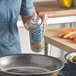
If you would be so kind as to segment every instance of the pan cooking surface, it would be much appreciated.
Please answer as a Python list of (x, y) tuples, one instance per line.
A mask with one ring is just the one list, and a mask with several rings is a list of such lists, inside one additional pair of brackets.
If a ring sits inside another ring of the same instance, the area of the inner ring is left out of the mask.
[(54, 72), (58, 71), (63, 68), (64, 65), (62, 61), (56, 58), (49, 56), (39, 55), (35, 54), (37, 55), (31, 54), (16, 54), (18, 55), (13, 55), (5, 56), (0, 58), (0, 66), (1, 64), (0, 70), (5, 73), (8, 74), (9, 74), (24, 75), (22, 76), (27, 75), (32, 75), (30, 74), (35, 75), (33, 74), (38, 75), (45, 74)]
[(6, 72), (7, 72), (20, 73), (20, 74), (23, 73), (39, 73), (47, 72), (51, 71), (43, 68), (35, 67), (30, 66), (32, 67), (26, 67), (28, 66), (24, 67), (15, 67), (7, 69)]

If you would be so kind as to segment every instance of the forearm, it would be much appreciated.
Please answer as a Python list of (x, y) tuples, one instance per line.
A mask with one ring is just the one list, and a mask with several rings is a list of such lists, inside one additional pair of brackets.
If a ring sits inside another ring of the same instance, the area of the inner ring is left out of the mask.
[(34, 12), (33, 15), (27, 15), (29, 16), (23, 15), (21, 15), (21, 17), (24, 25), (29, 19), (30, 18), (33, 16), (37, 16), (36, 12)]
[(21, 15), (21, 17), (24, 25), (26, 22), (27, 22), (30, 17), (31, 17), (33, 16), (29, 16)]

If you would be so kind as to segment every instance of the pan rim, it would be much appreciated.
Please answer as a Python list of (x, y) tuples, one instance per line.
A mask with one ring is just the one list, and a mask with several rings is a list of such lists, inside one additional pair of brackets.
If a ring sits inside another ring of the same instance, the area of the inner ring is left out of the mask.
[(52, 56), (48, 56), (39, 54), (30, 54), (26, 53), (22, 53), (20, 54), (13, 54), (2, 56), (0, 56), (0, 58), (12, 56), (14, 56), (18, 55), (16, 56), (21, 55), (31, 55), (44, 56), (50, 58), (50, 57), (58, 60), (61, 62), (61, 67), (59, 69), (52, 71), (40, 73), (31, 73), (33, 74), (28, 73), (28, 74), (27, 73), (23, 73), (19, 74), (21, 73), (8, 72), (0, 70), (0, 72), (7, 74), (18, 75), (28, 75), (28, 76), (33, 75), (42, 75), (54, 73), (61, 70), (64, 66), (64, 62), (61, 60)]
[(64, 57), (66, 60), (67, 61), (73, 64), (76, 64), (75, 62), (72, 62), (67, 59), (67, 57), (68, 55), (72, 53), (76, 53), (76, 51), (71, 51), (73, 52), (68, 52), (67, 55), (66, 53)]

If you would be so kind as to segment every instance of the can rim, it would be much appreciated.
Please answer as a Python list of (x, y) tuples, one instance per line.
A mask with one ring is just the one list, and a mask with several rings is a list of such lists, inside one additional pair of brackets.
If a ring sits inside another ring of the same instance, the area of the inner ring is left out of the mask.
[(39, 24), (36, 25), (38, 26), (34, 26), (34, 23), (33, 25), (30, 23), (32, 18), (34, 17), (32, 17), (30, 18), (28, 23), (29, 25), (29, 27), (34, 28), (40, 27), (42, 24), (42, 18), (40, 16), (36, 16), (41, 19), (41, 23)]

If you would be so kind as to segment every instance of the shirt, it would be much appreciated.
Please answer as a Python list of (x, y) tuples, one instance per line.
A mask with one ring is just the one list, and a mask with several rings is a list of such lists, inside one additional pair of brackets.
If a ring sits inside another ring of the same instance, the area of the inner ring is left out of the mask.
[(33, 2), (32, 0), (0, 0), (0, 56), (2, 56), (12, 54), (17, 54), (21, 53), (21, 49), (19, 37), (17, 25), (18, 16), (21, 15), (32, 15), (35, 11), (34, 7)]

